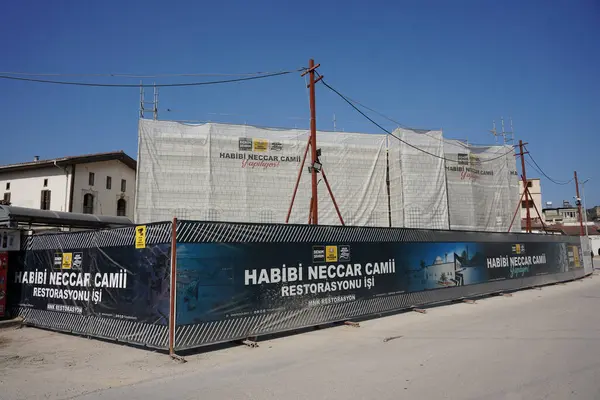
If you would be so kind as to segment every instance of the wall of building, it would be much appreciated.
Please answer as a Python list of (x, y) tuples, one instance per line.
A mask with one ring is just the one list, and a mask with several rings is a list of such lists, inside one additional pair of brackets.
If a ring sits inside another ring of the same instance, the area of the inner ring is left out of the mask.
[[(126, 216), (133, 220), (135, 193), (135, 171), (119, 161), (105, 161), (94, 163), (78, 164), (75, 169), (75, 183), (74, 187), (72, 212), (80, 213), (84, 212), (83, 205), (85, 193), (94, 195), (93, 213), (97, 215), (117, 215), (117, 201), (122, 197), (126, 202)], [(89, 172), (94, 173), (94, 185), (89, 185)], [(126, 189), (123, 193), (121, 190), (121, 181), (123, 178), (126, 182)], [(107, 176), (111, 177), (111, 188), (107, 190)]]
[[(530, 217), (533, 219), (538, 218), (538, 215), (535, 209), (536, 206), (540, 214), (542, 213), (542, 203), (541, 184), (539, 179), (532, 179), (528, 181), (532, 184), (529, 188), (530, 195), (531, 193), (530, 203), (532, 199), (535, 206), (534, 208), (533, 204), (529, 204), (530, 212)], [(523, 198), (521, 208), (521, 219), (525, 219), (527, 214), (527, 208), (524, 207), (524, 196)], [(519, 181), (520, 185), (519, 184), (520, 190), (519, 194), (522, 195), (524, 190), (522, 181)]]
[[(4, 199), (4, 193), (10, 193), (10, 201), (13, 206), (32, 208), (37, 209), (41, 209), (41, 190), (50, 190), (50, 210), (57, 211), (68, 211), (69, 205), (69, 192), (71, 176), (69, 167), (66, 172), (60, 167), (51, 167), (25, 171), (9, 172), (0, 173), (0, 199)], [(44, 179), (47, 179), (47, 187), (44, 186)], [(7, 183), (11, 185), (7, 191)]]

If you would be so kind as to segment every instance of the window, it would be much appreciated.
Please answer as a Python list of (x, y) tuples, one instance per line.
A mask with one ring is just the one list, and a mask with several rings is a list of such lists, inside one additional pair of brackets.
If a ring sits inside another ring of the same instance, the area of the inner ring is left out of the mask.
[(7, 182), (6, 185), (6, 190), (10, 190), (10, 182)]
[[(526, 201), (522, 201), (521, 204), (522, 208), (525, 209), (529, 207), (527, 207), (527, 203)], [(531, 209), (531, 203), (533, 202), (529, 201), (530, 205), (529, 209), (530, 207)]]
[(92, 186), (94, 185), (95, 178), (95, 174), (92, 172), (90, 172), (89, 175), (89, 185)]
[(48, 179), (44, 179), (43, 183), (43, 187), (47, 187), (48, 185)]
[(527, 187), (530, 188), (533, 186), (532, 181), (528, 181), (527, 183)]
[(121, 192), (126, 192), (126, 181), (127, 180), (123, 179), (121, 181)]
[(42, 190), (41, 193), (41, 198), (40, 209), (45, 210), (50, 210), (51, 198), (51, 191), (49, 190)]
[(106, 189), (110, 190), (112, 186), (112, 178), (109, 176), (107, 176), (106, 179)]
[(84, 195), (83, 204), (83, 213), (86, 214), (93, 214), (94, 210), (94, 197), (92, 194), (88, 193)]
[(3, 199), (5, 203), (6, 204), (10, 204), (11, 202), (11, 193), (4, 193), (4, 195)]
[(117, 202), (117, 216), (126, 216), (127, 203), (126, 200), (122, 199), (119, 199)]

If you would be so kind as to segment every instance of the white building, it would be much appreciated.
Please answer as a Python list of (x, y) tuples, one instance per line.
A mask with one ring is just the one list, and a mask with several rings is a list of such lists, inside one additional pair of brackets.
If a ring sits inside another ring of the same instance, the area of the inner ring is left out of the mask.
[(4, 193), (1, 199), (13, 206), (49, 210), (112, 216), (124, 216), (133, 220), (135, 197), (136, 161), (121, 151), (44, 160), (40, 160), (37, 156), (30, 162), (0, 166), (0, 193)]
[[(543, 217), (542, 212), (542, 201), (541, 184), (539, 178), (532, 179), (528, 179), (527, 186), (531, 195), (529, 198), (529, 204), (530, 218), (535, 221), (536, 219), (539, 220), (538, 213)], [(527, 214), (527, 203), (523, 195), (521, 203), (521, 219), (525, 221)], [(524, 189), (523, 181), (519, 179), (519, 183), (520, 191), (519, 193), (522, 197)], [(538, 211), (536, 212), (536, 207)]]

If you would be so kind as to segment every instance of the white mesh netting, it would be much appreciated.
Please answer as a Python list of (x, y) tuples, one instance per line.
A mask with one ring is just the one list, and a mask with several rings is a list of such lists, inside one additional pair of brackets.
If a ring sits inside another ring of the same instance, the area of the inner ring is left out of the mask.
[[(495, 231), (507, 231), (519, 199), (519, 190), (515, 159), (510, 147), (502, 146), (477, 147), (455, 140), (444, 140), (441, 131), (398, 129), (393, 133), (405, 142), (434, 155), (427, 154), (388, 135), (335, 132), (317, 132), (318, 147), (322, 150), (321, 161), (344, 219), (347, 225)], [(143, 120), (139, 121), (139, 144), (135, 220), (139, 223), (169, 220), (174, 216), (181, 219), (273, 223), (285, 222), (299, 168), (309, 135), (308, 130), (259, 128), (251, 126), (211, 123), (193, 125), (169, 121)], [(309, 153), (301, 178), (290, 222), (307, 224), (310, 199)], [(319, 223), (335, 225), (340, 223), (323, 179), (319, 174)], [(512, 231), (521, 231), (519, 214), (513, 224)], [(389, 204), (386, 180), (386, 169), (389, 163)]]
[[(287, 214), (302, 157), (308, 140), (308, 131), (293, 129), (272, 129), (249, 126), (211, 123), (196, 125), (167, 121), (142, 120), (139, 124), (139, 145), (136, 208), (136, 222), (143, 223), (177, 218), (222, 221), (284, 223)], [(370, 135), (351, 133), (317, 132), (318, 147), (322, 150), (321, 162), (346, 224), (370, 226), (388, 226), (387, 198), (385, 176), (386, 156), (385, 135)], [(306, 169), (310, 164), (310, 153), (305, 165), (289, 223), (307, 223), (310, 203), (310, 175)], [(319, 179), (319, 224), (341, 224), (321, 175)]]
[[(392, 226), (399, 227), (434, 229), (449, 229), (448, 208), (444, 164), (444, 143), (441, 131), (418, 131), (398, 128), (393, 133), (388, 139), (389, 157), (390, 203)], [(426, 154), (418, 149), (424, 150), (431, 154)]]
[[(514, 153), (510, 146), (471, 146), (457, 140), (446, 140), (444, 144), (444, 151), (446, 160), (446, 173), (448, 197), (450, 228), (454, 230), (503, 231), (508, 231), (519, 198), (519, 190)], [(511, 231), (521, 231), (520, 213), (513, 223)]]

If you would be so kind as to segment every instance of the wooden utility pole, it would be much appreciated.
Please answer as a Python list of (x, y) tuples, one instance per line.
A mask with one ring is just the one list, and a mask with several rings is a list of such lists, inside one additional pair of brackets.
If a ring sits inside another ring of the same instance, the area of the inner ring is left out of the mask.
[(343, 218), (324, 170), (319, 159), (321, 155), (320, 149), (317, 148), (316, 139), (316, 119), (315, 84), (321, 80), (323, 76), (317, 73), (319, 76), (315, 79), (316, 70), (321, 64), (314, 65), (314, 59), (309, 59), (309, 67), (300, 76), (304, 76), (309, 73), (310, 80), (307, 87), (310, 89), (310, 111), (311, 115), (310, 126), (311, 130), (308, 142), (301, 163), (285, 223), (288, 223), (291, 215), (302, 172), (304, 167), (309, 148), (311, 151), (311, 164), (309, 168), (312, 180), (312, 191), (309, 209), (308, 224), (318, 224), (318, 211), (317, 174), (321, 173), (326, 186), (340, 221), (342, 225), (345, 225)]
[(525, 200), (526, 212), (526, 232), (530, 234), (532, 230), (531, 223), (531, 218), (529, 204), (529, 198), (528, 183), (526, 175), (525, 161), (524, 156), (528, 152), (524, 152), (523, 146), (527, 144), (522, 142), (522, 140), (519, 140), (519, 146), (520, 152), (519, 154), (521, 158), (522, 176), (524, 196)]
[(581, 200), (579, 192), (579, 184), (578, 180), (577, 173), (578, 172), (574, 171), (574, 177), (576, 189), (576, 202), (578, 209), (578, 215), (580, 226), (580, 236), (584, 236), (584, 231), (582, 215), (582, 211)]
[(309, 73), (309, 85), (308, 85), (310, 96), (310, 112), (311, 116), (310, 121), (310, 130), (311, 164), (310, 168), (311, 172), (312, 193), (311, 198), (311, 216), (310, 220), (312, 224), (318, 225), (318, 209), (317, 174), (320, 168), (315, 168), (315, 164), (318, 159), (316, 140), (316, 106), (315, 85), (322, 77), (315, 79), (315, 71), (321, 65), (319, 64), (315, 65), (314, 60), (310, 58), (309, 63), (309, 68), (301, 75), (303, 76)]

